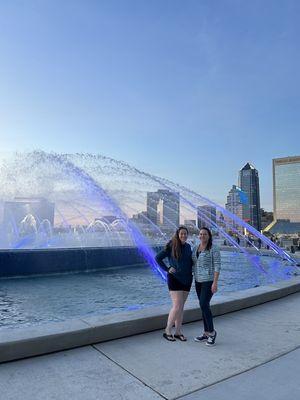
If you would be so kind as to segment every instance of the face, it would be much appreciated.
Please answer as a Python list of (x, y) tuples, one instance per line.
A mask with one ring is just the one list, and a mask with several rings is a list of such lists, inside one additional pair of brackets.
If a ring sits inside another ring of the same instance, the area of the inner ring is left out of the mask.
[(179, 238), (182, 244), (184, 244), (186, 242), (188, 235), (187, 231), (185, 229), (181, 229), (178, 234), (179, 236)]
[(199, 238), (202, 244), (207, 244), (209, 239), (209, 235), (207, 231), (203, 229), (201, 231), (200, 229)]

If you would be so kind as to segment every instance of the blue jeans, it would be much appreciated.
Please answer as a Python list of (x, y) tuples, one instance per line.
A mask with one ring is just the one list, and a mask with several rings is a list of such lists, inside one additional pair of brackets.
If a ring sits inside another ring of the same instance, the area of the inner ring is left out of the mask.
[(210, 306), (210, 301), (213, 295), (211, 288), (213, 281), (207, 281), (205, 282), (195, 282), (195, 285), (197, 294), (199, 301), (200, 307), (202, 312), (202, 316), (204, 325), (204, 331), (207, 332), (213, 332), (214, 330), (213, 319)]

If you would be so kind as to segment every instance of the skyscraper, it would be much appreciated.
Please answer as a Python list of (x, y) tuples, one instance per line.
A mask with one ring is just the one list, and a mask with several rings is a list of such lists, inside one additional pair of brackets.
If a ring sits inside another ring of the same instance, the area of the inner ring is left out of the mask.
[[(247, 202), (243, 193), (240, 188), (239, 188), (235, 185), (233, 185), (229, 192), (227, 197), (227, 201), (225, 207), (228, 211), (237, 216), (241, 219), (243, 219), (243, 202)], [(243, 231), (241, 226), (233, 219), (226, 216), (224, 220), (228, 223), (235, 229), (242, 233)]]
[(175, 192), (168, 190), (160, 189), (156, 192), (147, 192), (147, 217), (154, 223), (161, 226), (167, 230), (172, 230), (176, 229), (179, 225), (180, 207), (179, 192)]
[[(216, 208), (212, 206), (208, 205), (204, 205), (202, 206), (198, 206), (197, 209), (197, 223), (198, 229), (201, 229), (202, 227), (206, 227), (210, 229), (214, 229), (214, 223), (216, 223)], [(210, 221), (206, 220), (208, 218)]]
[(300, 222), (300, 156), (295, 156), (293, 157), (289, 157), (273, 159), (273, 196), (274, 220), (288, 220), (291, 222)]
[(158, 214), (157, 210), (159, 201), (159, 197), (157, 192), (147, 192), (147, 215), (148, 219), (156, 225), (159, 223), (158, 218)]
[(241, 188), (242, 192), (246, 194), (247, 200), (243, 202), (243, 210), (242, 214), (243, 216), (243, 220), (250, 224), (252, 226), (259, 231), (261, 230), (260, 202), (259, 180), (258, 171), (248, 162), (239, 172), (239, 187)]

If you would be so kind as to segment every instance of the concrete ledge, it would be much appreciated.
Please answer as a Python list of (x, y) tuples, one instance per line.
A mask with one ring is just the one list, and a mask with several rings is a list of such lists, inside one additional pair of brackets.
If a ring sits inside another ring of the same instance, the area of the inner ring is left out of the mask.
[[(73, 348), (111, 340), (164, 328), (169, 310), (169, 305), (152, 308), (147, 308), (140, 310), (100, 317), (89, 317), (76, 320), (68, 320), (63, 322), (46, 324), (14, 329), (0, 329), (0, 362), (10, 361)], [(300, 277), (296, 277), (290, 280), (274, 284), (216, 296), (212, 302), (212, 309), (214, 316), (221, 315), (257, 305), (284, 297), (300, 291)], [(201, 319), (201, 313), (197, 302), (192, 302), (185, 310), (184, 323), (196, 321)]]

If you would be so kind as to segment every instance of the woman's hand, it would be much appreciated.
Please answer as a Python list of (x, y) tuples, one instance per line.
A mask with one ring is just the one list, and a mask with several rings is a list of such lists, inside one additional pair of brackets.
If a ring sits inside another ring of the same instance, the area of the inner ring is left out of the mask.
[(213, 294), (217, 292), (218, 291), (218, 287), (217, 282), (213, 282), (212, 287), (211, 285), (211, 290)]
[(172, 274), (176, 272), (176, 269), (174, 267), (170, 267), (168, 271), (168, 272)]

